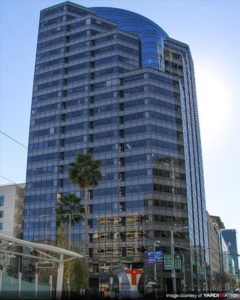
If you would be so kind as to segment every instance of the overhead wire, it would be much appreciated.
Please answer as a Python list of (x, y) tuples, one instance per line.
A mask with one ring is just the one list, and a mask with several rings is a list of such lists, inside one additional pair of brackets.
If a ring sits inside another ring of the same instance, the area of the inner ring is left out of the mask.
[[(23, 144), (17, 140), (1, 130), (0, 129), (0, 133), (10, 139), (17, 144), (27, 150), (29, 148), (27, 147)], [(19, 184), (14, 181), (8, 178), (7, 177), (0, 174), (0, 177), (7, 181), (17, 185)]]
[(0, 174), (0, 177), (8, 181), (17, 185), (20, 183), (17, 183), (14, 181)]
[(16, 143), (22, 147), (26, 149), (27, 149), (29, 148), (25, 146), (25, 145), (18, 141), (14, 138), (10, 136), (1, 130), (0, 131), (1, 135), (2, 134)]

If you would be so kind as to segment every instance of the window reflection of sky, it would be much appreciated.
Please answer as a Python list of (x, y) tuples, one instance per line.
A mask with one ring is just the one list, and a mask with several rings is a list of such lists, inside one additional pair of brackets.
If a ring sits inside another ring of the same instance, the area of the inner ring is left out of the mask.
[[(168, 36), (159, 26), (147, 18), (135, 13), (126, 10), (106, 7), (95, 7), (90, 9), (95, 11), (98, 16), (102, 17), (117, 23), (118, 27), (123, 30), (137, 35), (140, 38), (142, 50), (142, 66), (150, 66), (155, 68), (162, 69), (163, 67), (163, 57), (164, 41)], [(148, 58), (151, 57), (151, 59)]]

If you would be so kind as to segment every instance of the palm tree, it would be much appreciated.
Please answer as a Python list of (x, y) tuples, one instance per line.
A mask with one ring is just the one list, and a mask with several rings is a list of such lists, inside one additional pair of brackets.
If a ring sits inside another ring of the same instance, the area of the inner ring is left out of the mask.
[(76, 195), (71, 193), (69, 194), (64, 196), (62, 195), (57, 204), (56, 211), (57, 221), (57, 225), (66, 224), (68, 223), (68, 246), (70, 249), (71, 243), (71, 226), (77, 223), (81, 220), (83, 219), (83, 217), (81, 213), (81, 207), (82, 209), (81, 202), (81, 198), (76, 196)]
[(78, 154), (75, 159), (75, 161), (70, 164), (69, 169), (69, 176), (70, 180), (73, 184), (77, 185), (84, 190), (84, 201), (85, 223), (85, 232), (86, 238), (85, 247), (86, 251), (85, 252), (87, 256), (88, 250), (88, 206), (89, 194), (89, 190), (97, 186), (98, 182), (102, 180), (102, 175), (100, 170), (101, 160), (93, 160), (92, 154), (88, 153), (86, 154)]
[[(75, 159), (75, 161), (70, 164), (69, 169), (69, 176), (70, 180), (73, 184), (77, 185), (84, 190), (84, 202), (85, 224), (85, 254), (88, 255), (89, 236), (88, 235), (88, 210), (89, 190), (97, 186), (98, 182), (102, 180), (102, 175), (100, 170), (101, 160), (93, 160), (92, 154), (88, 153), (86, 154), (78, 154)], [(87, 270), (87, 288), (88, 286), (89, 280), (88, 267)]]
[[(66, 247), (66, 241), (64, 237), (64, 231), (63, 224), (67, 224), (68, 222), (68, 247), (70, 250), (71, 244), (71, 226), (77, 223), (81, 220), (83, 219), (83, 217), (81, 213), (81, 198), (76, 196), (76, 195), (71, 193), (67, 195), (61, 195), (61, 196), (57, 204), (56, 210), (57, 224), (59, 233), (58, 236), (58, 243), (59, 243), (61, 247)], [(71, 289), (70, 286), (71, 268), (71, 264), (67, 263), (64, 271), (66, 279), (68, 292), (70, 298)]]

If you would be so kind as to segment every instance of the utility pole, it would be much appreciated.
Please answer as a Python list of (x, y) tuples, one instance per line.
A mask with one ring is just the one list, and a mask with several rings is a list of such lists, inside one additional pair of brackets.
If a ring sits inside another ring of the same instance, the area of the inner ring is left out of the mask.
[(173, 293), (176, 293), (176, 279), (175, 262), (175, 257), (174, 236), (174, 231), (172, 228), (171, 233), (171, 250), (172, 266), (171, 275), (172, 279), (173, 289)]
[(156, 282), (155, 291), (155, 298), (157, 298), (157, 286), (158, 282), (157, 281), (157, 269), (156, 254), (156, 247), (160, 245), (160, 241), (154, 241), (154, 281)]
[(180, 231), (180, 230), (189, 228), (189, 226), (185, 226), (183, 227), (178, 227), (174, 229), (173, 227), (171, 230), (171, 252), (172, 264), (172, 268), (171, 273), (173, 289), (173, 293), (176, 293), (177, 291), (176, 283), (176, 279), (175, 262), (175, 251), (174, 236), (174, 232)]
[(182, 256), (182, 261), (183, 275), (184, 289), (185, 294), (186, 292), (186, 277), (185, 262), (185, 256), (183, 251), (180, 252), (180, 253)]

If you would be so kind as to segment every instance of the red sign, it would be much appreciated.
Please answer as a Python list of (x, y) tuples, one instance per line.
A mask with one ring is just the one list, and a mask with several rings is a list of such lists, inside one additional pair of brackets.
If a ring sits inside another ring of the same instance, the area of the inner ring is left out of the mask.
[(131, 279), (131, 285), (137, 285), (140, 278), (140, 276), (144, 271), (141, 269), (127, 269), (123, 270), (129, 275), (130, 275)]

